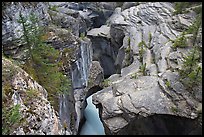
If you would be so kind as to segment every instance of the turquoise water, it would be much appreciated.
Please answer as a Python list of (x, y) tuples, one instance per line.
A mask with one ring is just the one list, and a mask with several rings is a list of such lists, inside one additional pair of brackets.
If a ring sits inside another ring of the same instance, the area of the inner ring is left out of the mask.
[(98, 108), (96, 108), (94, 104), (92, 102), (92, 95), (87, 98), (87, 103), (88, 103), (86, 108), (84, 114), (86, 118), (86, 121), (81, 130), (80, 135), (105, 135), (104, 128), (102, 122), (100, 120), (99, 115)]

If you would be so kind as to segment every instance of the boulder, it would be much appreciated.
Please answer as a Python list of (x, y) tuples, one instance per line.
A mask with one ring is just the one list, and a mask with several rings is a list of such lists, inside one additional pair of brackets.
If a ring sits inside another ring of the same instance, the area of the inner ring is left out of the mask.
[[(128, 135), (135, 134), (189, 134), (192, 129), (197, 126), (196, 124), (198, 115), (197, 111), (192, 111), (190, 107), (196, 108), (199, 102), (195, 100), (190, 96), (185, 95), (184, 90), (183, 95), (184, 97), (180, 96), (181, 92), (175, 94), (173, 91), (168, 91), (165, 86), (165, 84), (163, 88), (160, 83), (160, 79), (156, 76), (144, 76), (137, 79), (129, 79), (126, 77), (125, 79), (114, 84), (109, 87), (98, 92), (93, 95), (93, 103), (100, 108), (100, 114), (102, 121), (104, 125), (106, 134)], [(188, 125), (181, 127), (185, 130), (180, 131), (180, 126), (168, 128), (169, 124), (169, 120), (180, 124), (180, 125), (184, 124)], [(177, 102), (172, 98), (172, 96), (177, 96), (178, 98)], [(189, 105), (187, 100), (191, 100), (192, 106)], [(117, 125), (119, 121), (121, 124)], [(183, 101), (184, 98), (187, 102)], [(172, 88), (176, 91), (177, 89)]]
[(92, 62), (89, 73), (89, 78), (87, 79), (89, 79), (87, 88), (90, 90), (88, 90), (89, 94), (88, 92), (87, 97), (97, 91), (98, 90), (94, 90), (95, 87), (102, 87), (102, 84), (101, 86), (103, 79), (104, 81), (104, 77), (103, 68), (99, 65), (101, 64), (97, 61), (92, 61)]

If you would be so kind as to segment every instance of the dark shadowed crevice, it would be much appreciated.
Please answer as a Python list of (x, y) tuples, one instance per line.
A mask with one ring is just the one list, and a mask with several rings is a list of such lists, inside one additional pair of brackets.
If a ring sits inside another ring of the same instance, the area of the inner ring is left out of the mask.
[[(162, 135), (183, 135), (198, 134), (202, 134), (202, 128), (201, 124), (198, 128), (196, 121), (196, 120), (189, 119), (184, 117), (179, 117), (171, 115), (163, 115), (159, 114), (161, 115), (154, 115), (147, 117), (143, 117), (134, 119), (125, 127), (116, 134), (119, 135)], [(109, 134), (114, 134), (110, 132), (109, 128), (106, 133)]]
[(91, 88), (90, 88), (86, 96), (86, 98), (87, 98), (98, 91), (102, 90), (103, 88), (99, 86), (95, 86)]

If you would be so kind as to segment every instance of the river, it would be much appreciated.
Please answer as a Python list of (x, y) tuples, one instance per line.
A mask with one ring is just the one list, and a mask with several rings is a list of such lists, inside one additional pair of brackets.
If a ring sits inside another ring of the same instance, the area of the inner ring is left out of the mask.
[(87, 98), (87, 107), (85, 109), (84, 113), (86, 120), (85, 124), (83, 125), (81, 130), (80, 135), (105, 135), (104, 128), (102, 123), (99, 117), (99, 112), (97, 111), (99, 111), (92, 102), (92, 95)]

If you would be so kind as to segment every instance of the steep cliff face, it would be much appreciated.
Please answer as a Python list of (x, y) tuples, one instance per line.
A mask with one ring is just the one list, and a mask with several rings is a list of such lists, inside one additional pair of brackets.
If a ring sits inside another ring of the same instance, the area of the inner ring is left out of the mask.
[[(67, 129), (67, 132), (62, 134), (77, 134), (81, 125), (81, 121), (84, 119), (83, 112), (86, 105), (86, 99), (93, 91), (89, 92), (89, 89), (95, 86), (97, 87), (103, 80), (103, 71), (100, 66), (95, 62), (92, 63), (92, 43), (89, 39), (85, 37), (87, 30), (95, 26), (99, 26), (104, 23), (107, 18), (111, 15), (112, 11), (116, 5), (113, 3), (108, 4), (106, 3), (93, 3), (57, 2), (51, 2), (47, 3), (39, 2), (13, 2), (9, 3), (5, 2), (3, 5), (2, 36), (2, 44), (3, 54), (16, 60), (21, 64), (24, 64), (28, 58), (28, 51), (26, 47), (26, 42), (22, 40), (23, 34), (23, 26), (18, 22), (21, 13), (27, 20), (33, 14), (37, 16), (39, 20), (36, 26), (44, 27), (45, 31), (42, 37), (43, 41), (56, 49), (60, 52), (59, 60), (62, 60), (62, 65), (61, 70), (66, 76), (72, 80), (72, 88), (69, 94), (61, 94), (56, 97), (59, 101), (54, 102), (59, 109), (59, 115), (62, 126)], [(89, 71), (92, 66), (96, 69)], [(98, 71), (95, 75), (92, 73)], [(25, 23), (30, 23), (29, 20)], [(93, 81), (88, 81), (89, 78)], [(93, 90), (94, 93), (97, 90)]]
[[(47, 91), (23, 70), (8, 59), (2, 56), (2, 92), (3, 98), (2, 96), (3, 102), (3, 134), (26, 135), (38, 134), (45, 135), (57, 135), (64, 134), (64, 131), (60, 123), (59, 117), (57, 112), (53, 108), (50, 103), (47, 99)], [(15, 108), (19, 104), (19, 108), (15, 111), (11, 108)], [(9, 121), (11, 119), (10, 123), (5, 123)], [(68, 133), (71, 134), (71, 132)]]
[[(37, 26), (42, 26), (46, 28), (43, 38), (45, 44), (48, 44), (58, 50), (60, 54), (58, 59), (62, 61), (61, 72), (72, 80), (72, 88), (69, 94), (61, 94), (56, 97), (60, 99), (55, 102), (59, 107), (59, 110), (54, 110), (46, 99), (50, 91), (46, 91), (21, 69), (16, 69), (17, 73), (11, 73), (14, 69), (8, 70), (4, 67), (2, 74), (12, 79), (8, 81), (7, 77), (2, 81), (3, 89), (3, 99), (5, 106), (5, 113), (9, 104), (20, 104), (20, 113), (22, 117), (20, 123), (13, 124), (9, 134), (78, 134), (81, 127), (85, 119), (83, 113), (86, 106), (86, 98), (94, 93), (93, 98), (93, 102), (100, 108), (100, 116), (105, 128), (107, 134), (202, 134), (202, 117), (199, 116), (202, 114), (202, 87), (201, 83), (189, 91), (188, 87), (182, 82), (179, 70), (182, 68), (183, 61), (190, 51), (196, 47), (199, 51), (199, 57), (194, 56), (199, 63), (200, 68), (196, 73), (202, 68), (202, 27), (196, 28), (198, 31), (193, 31), (191, 27), (200, 22), (194, 22), (199, 11), (200, 5), (189, 8), (185, 14), (174, 15), (173, 12), (175, 11), (173, 3), (165, 3), (127, 2), (121, 3), (113, 2), (109, 3), (105, 2), (50, 2), (46, 3), (40, 2), (12, 2), (10, 3), (3, 3), (2, 38), (2, 44), (3, 54), (14, 59), (19, 63), (24, 64), (28, 57), (28, 52), (25, 41), (21, 39), (23, 35), (22, 26), (18, 21), (20, 13), (28, 19), (32, 13), (38, 16), (39, 21)], [(13, 66), (11, 62), (3, 57), (4, 66), (8, 66)], [(11, 110), (18, 114), (18, 105), (11, 108)], [(105, 78), (109, 78), (104, 81), (108, 87), (101, 90), (104, 86), (102, 82)], [(184, 46), (180, 42), (184, 40), (187, 40)], [(188, 76), (193, 79), (195, 72)], [(32, 94), (35, 98), (30, 102)], [(183, 31), (192, 31), (190, 32), (184, 34)], [(56, 111), (60, 113), (56, 116)], [(13, 101), (9, 100), (13, 97)], [(172, 125), (176, 122), (176, 126)]]
[(112, 74), (116, 73), (116, 68), (115, 70), (114, 62), (116, 58), (117, 50), (117, 48), (115, 48), (111, 45), (110, 29), (111, 28), (106, 25), (104, 25), (99, 28), (91, 29), (93, 30), (88, 31), (87, 36), (91, 39), (93, 50), (93, 60), (96, 61), (100, 62), (100, 64), (104, 71), (104, 75), (105, 77), (109, 77)]
[[(27, 3), (15, 2), (13, 3), (5, 3), (4, 12), (4, 18), (2, 22), (3, 33), (3, 53), (7, 56), (9, 56), (23, 63), (24, 63), (27, 58), (26, 44), (21, 38), (23, 34), (22, 25), (18, 23), (19, 16), (20, 12), (25, 18), (29, 18), (32, 13), (37, 16), (39, 20), (38, 25), (41, 26), (46, 27), (46, 31), (44, 37), (43, 35), (43, 40), (48, 43), (56, 49), (57, 49), (61, 52), (59, 58), (61, 58), (63, 63), (62, 71), (69, 77), (71, 72), (70, 73), (72, 63), (76, 61), (79, 57), (77, 56), (78, 52), (80, 55), (80, 43), (82, 43), (78, 37), (73, 35), (78, 35), (79, 29), (75, 26), (69, 25), (68, 27), (73, 31), (71, 32), (65, 28), (68, 26), (64, 26), (64, 28), (58, 27), (61, 25), (58, 18), (52, 18), (53, 14), (49, 12), (55, 12), (50, 8), (54, 5), (47, 3), (43, 3), (39, 2), (35, 3)], [(59, 112), (60, 122), (64, 130), (65, 127), (68, 131), (59, 134), (76, 134), (78, 130), (75, 130), (75, 123), (76, 117), (75, 106), (75, 102), (73, 94), (71, 90), (69, 95), (63, 95), (63, 94), (59, 96), (59, 101), (54, 102), (59, 109), (60, 110), (54, 110)], [(73, 19), (68, 21), (72, 22), (76, 19), (71, 17), (75, 15), (70, 13), (71, 14), (66, 15), (63, 10), (55, 13), (58, 14), (63, 14), (65, 17)], [(26, 125), (29, 127), (35, 125), (35, 122), (32, 123), (32, 125)], [(65, 20), (62, 24), (63, 27), (63, 23), (67, 23)], [(51, 119), (52, 121), (53, 123), (55, 119)], [(76, 16), (78, 21), (79, 16)], [(33, 132), (32, 134), (38, 134)], [(55, 134), (54, 132), (49, 134)], [(30, 110), (32, 111), (32, 107)]]
[[(202, 117), (200, 116), (202, 103), (202, 87), (200, 82), (196, 89), (189, 89), (185, 84), (180, 81), (181, 77), (179, 71), (182, 67), (184, 58), (194, 46), (200, 47), (199, 35), (196, 35), (197, 39), (193, 45), (192, 34), (185, 35), (187, 42), (184, 47), (178, 47), (174, 47), (178, 37), (182, 37), (182, 32), (192, 25), (195, 20), (196, 13), (191, 10), (188, 13), (184, 14), (173, 15), (174, 9), (172, 3), (163, 3), (157, 2), (155, 3), (144, 3), (128, 8), (123, 11), (119, 8), (117, 8), (112, 16), (108, 19), (107, 24), (111, 28), (103, 34), (110, 34), (111, 44), (113, 47), (117, 48), (118, 52), (116, 52), (117, 56), (114, 61), (115, 68), (119, 69), (121, 74), (116, 74), (112, 75), (107, 79), (109, 87), (106, 88), (94, 94), (93, 99), (94, 104), (100, 108), (100, 116), (105, 128), (106, 134), (115, 134), (119, 135), (136, 134), (202, 134)], [(101, 32), (99, 27), (98, 31), (95, 28), (95, 32)], [(198, 61), (202, 64), (202, 59)], [(104, 36), (97, 35), (99, 38)], [(177, 126), (172, 126), (174, 124)]]

